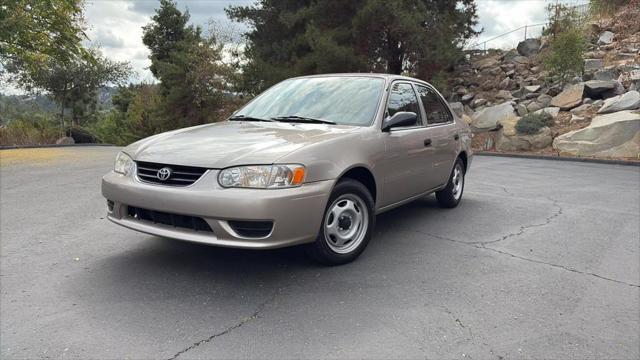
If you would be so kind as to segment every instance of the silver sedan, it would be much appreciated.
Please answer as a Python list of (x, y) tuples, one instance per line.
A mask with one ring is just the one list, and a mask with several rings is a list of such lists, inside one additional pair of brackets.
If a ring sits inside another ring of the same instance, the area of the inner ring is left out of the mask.
[(434, 192), (442, 207), (453, 208), (460, 202), (464, 188), (464, 178), (472, 159), (470, 129), (451, 110), (438, 91), (428, 83), (413, 78), (381, 74), (337, 74), (292, 78), (277, 84), (255, 98), (226, 121), (177, 130), (155, 135), (127, 146), (117, 155), (114, 170), (105, 175), (102, 182), (102, 193), (107, 200), (109, 220), (131, 229), (160, 236), (220, 246), (262, 249), (304, 244), (312, 257), (326, 264), (341, 264), (352, 261), (363, 252), (373, 233), (375, 215)]

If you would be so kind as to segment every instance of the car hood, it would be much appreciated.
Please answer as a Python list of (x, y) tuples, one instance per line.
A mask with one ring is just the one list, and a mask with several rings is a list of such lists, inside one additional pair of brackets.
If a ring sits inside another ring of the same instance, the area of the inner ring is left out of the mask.
[(342, 136), (358, 129), (358, 127), (338, 125), (289, 123), (265, 122), (226, 121), (167, 132), (147, 138), (130, 145), (124, 150), (137, 161), (143, 161), (170, 164), (211, 168), (219, 168), (247, 164), (271, 164), (281, 157), (307, 145)]

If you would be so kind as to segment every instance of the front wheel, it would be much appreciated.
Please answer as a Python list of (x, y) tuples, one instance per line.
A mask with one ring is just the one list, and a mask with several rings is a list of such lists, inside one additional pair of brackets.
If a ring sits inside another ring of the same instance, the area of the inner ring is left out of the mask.
[(374, 202), (371, 195), (366, 187), (358, 181), (348, 179), (338, 182), (331, 194), (323, 218), (319, 234), (314, 243), (309, 244), (307, 249), (310, 256), (323, 264), (332, 265), (344, 264), (355, 260), (365, 249), (372, 235), (373, 229), (375, 223)]
[(436, 192), (436, 198), (441, 206), (447, 208), (453, 208), (457, 206), (461, 200), (464, 188), (465, 172), (463, 162), (458, 158), (455, 164), (446, 187), (442, 190)]

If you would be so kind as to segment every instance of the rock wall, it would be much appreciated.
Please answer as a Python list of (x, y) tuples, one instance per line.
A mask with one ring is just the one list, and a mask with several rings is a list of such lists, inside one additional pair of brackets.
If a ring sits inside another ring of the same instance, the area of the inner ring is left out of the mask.
[[(487, 53), (470, 54), (466, 62), (458, 66), (450, 84), (451, 92), (448, 96), (453, 109), (469, 123), (479, 140), (474, 141), (474, 148), (482, 150), (553, 152), (568, 155), (640, 159), (639, 145), (640, 129), (637, 125), (620, 126), (618, 122), (627, 123), (629, 117), (640, 111), (640, 25), (625, 26), (620, 22), (640, 22), (640, 9), (628, 7), (608, 20), (588, 25), (586, 35), (591, 42), (588, 50), (584, 55), (584, 74), (566, 83), (554, 82), (542, 63), (541, 54), (547, 48), (547, 39), (528, 39), (518, 44), (517, 48), (508, 51), (491, 50)], [(546, 112), (554, 118), (553, 126), (541, 128), (539, 133), (526, 135), (517, 133), (514, 126), (521, 117), (534, 112)], [(603, 114), (608, 114), (606, 132), (602, 128)], [(583, 144), (585, 134), (589, 134), (589, 146)], [(588, 147), (599, 150), (586, 151)]]

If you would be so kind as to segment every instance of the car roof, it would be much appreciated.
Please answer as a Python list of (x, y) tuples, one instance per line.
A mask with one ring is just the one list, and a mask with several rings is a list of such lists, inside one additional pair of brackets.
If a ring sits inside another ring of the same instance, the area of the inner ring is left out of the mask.
[(395, 74), (377, 73), (329, 73), (323, 74), (310, 75), (295, 77), (293, 78), (304, 78), (327, 77), (368, 77), (383, 78), (389, 81), (396, 80), (404, 80), (418, 82), (427, 84), (431, 85), (429, 83), (423, 80), (405, 76)]

